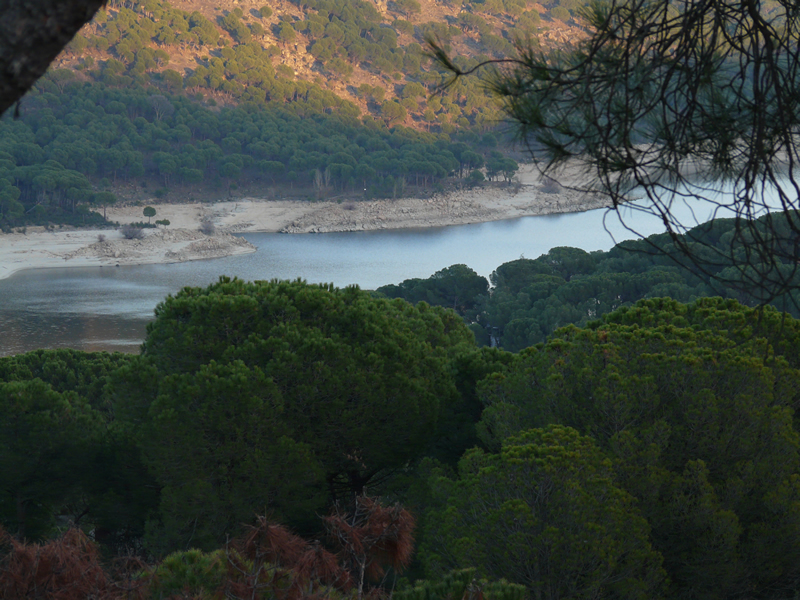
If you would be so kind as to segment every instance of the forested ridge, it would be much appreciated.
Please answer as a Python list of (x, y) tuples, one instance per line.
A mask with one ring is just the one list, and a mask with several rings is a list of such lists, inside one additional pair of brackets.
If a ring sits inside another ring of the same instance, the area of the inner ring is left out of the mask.
[[(394, 595), (403, 600), (440, 599), (479, 593), (492, 600), (535, 598), (792, 598), (800, 588), (800, 439), (795, 412), (800, 388), (800, 320), (769, 307), (748, 308), (734, 299), (704, 298), (685, 304), (669, 298), (649, 298), (612, 310), (583, 327), (565, 326), (520, 353), (478, 346), (464, 319), (451, 309), (298, 281), (246, 282), (225, 278), (206, 288), (187, 288), (160, 304), (139, 355), (44, 350), (0, 359), (0, 458), (4, 472), (0, 518), (7, 533), (0, 561), (0, 588), (7, 599), (29, 597), (34, 586), (46, 598), (192, 597), (329, 598)], [(145, 561), (117, 563), (110, 559), (134, 552)], [(557, 248), (548, 257), (580, 256)]]
[[(477, 81), (461, 81), (455, 90), (431, 102), (427, 96), (442, 80), (443, 73), (424, 58), (425, 41), (430, 35), (446, 43), (465, 60), (473, 61), (510, 54), (513, 40), (528, 38), (535, 41), (554, 27), (568, 27), (550, 14), (559, 2), (541, 4), (525, 0), (490, 0), (485, 2), (457, 3), (409, 0), (390, 2), (319, 0), (240, 5), (233, 3), (145, 1), (112, 2), (76, 37), (57, 65), (90, 74), (107, 69), (106, 77), (124, 76), (146, 85), (161, 82), (174, 89), (183, 88), (223, 102), (289, 102), (304, 83), (315, 89), (328, 90), (370, 116), (452, 129), (473, 122), (491, 125), (498, 115), (498, 107)], [(568, 22), (581, 3), (567, 2), (568, 9), (555, 12)]]
[[(33, 224), (67, 223), (85, 225), (102, 222), (91, 210), (122, 199), (220, 199), (245, 191), (267, 197), (322, 198), (391, 198), (411, 192), (428, 195), (451, 185), (478, 185), (486, 179), (509, 182), (517, 167), (509, 155), (510, 137), (496, 127), (504, 120), (500, 104), (485, 85), (493, 79), (490, 70), (440, 86), (451, 76), (443, 66), (426, 58), (425, 40), (436, 38), (464, 70), (484, 60), (513, 55), (515, 39), (546, 53), (568, 47), (583, 35), (579, 0), (538, 3), (527, 0), (489, 0), (459, 3), (424, 1), (317, 0), (246, 5), (148, 0), (110, 2), (78, 35), (20, 106), (18, 122), (9, 113), (0, 123), (0, 225), (5, 229)], [(774, 13), (775, 3), (767, 1), (761, 8), (766, 15)]]

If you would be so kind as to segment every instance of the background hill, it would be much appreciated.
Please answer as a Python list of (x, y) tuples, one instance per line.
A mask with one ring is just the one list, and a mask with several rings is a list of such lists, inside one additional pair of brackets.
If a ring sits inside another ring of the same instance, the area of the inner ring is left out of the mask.
[(430, 98), (442, 81), (442, 73), (424, 57), (426, 37), (431, 36), (447, 44), (450, 52), (466, 63), (512, 55), (514, 39), (529, 39), (545, 51), (564, 46), (582, 35), (571, 15), (581, 5), (581, 0), (557, 0), (548, 6), (524, 0), (487, 0), (483, 2), (440, 2), (433, 0), (307, 0), (286, 1), (194, 0), (123, 2), (115, 0), (83, 30), (55, 66), (96, 74), (112, 83), (115, 77), (125, 73), (144, 85), (153, 84), (172, 92), (181, 89), (224, 105), (245, 101), (266, 102), (292, 102), (297, 94), (316, 92), (323, 105), (332, 103), (326, 91), (347, 102), (347, 109), (385, 121), (424, 128), (441, 128), (448, 133), (474, 124), (485, 130), (498, 121), (497, 105), (485, 94), (479, 78), (466, 79), (442, 95)]
[(54, 223), (87, 224), (102, 218), (89, 210), (123, 199), (130, 201), (221, 199), (232, 195), (298, 199), (393, 198), (410, 193), (425, 196), (454, 185), (510, 182), (517, 168), (509, 138), (502, 135), (500, 106), (487, 92), (481, 76), (462, 79), (446, 89), (439, 88), (446, 75), (425, 57), (425, 39), (438, 38), (464, 66), (513, 53), (512, 40), (523, 38), (547, 51), (583, 35), (571, 17), (572, 4), (543, 5), (523, 0), (489, 0), (464, 4), (431, 1), (311, 0), (267, 2), (160, 0), (112, 1), (81, 32), (22, 103), (21, 119), (0, 118), (0, 227)]

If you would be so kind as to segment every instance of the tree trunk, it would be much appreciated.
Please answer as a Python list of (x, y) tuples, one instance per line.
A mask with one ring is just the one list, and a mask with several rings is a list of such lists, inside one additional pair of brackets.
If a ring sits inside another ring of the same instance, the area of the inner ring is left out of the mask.
[(16, 509), (18, 526), (17, 527), (17, 535), (19, 539), (24, 539), (26, 531), (26, 526), (25, 528), (27, 513), (27, 507), (25, 499), (20, 496), (17, 496), (16, 501)]

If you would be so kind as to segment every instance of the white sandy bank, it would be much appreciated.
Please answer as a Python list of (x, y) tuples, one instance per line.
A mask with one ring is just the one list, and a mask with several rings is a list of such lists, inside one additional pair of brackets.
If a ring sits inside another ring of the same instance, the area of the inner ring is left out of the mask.
[[(516, 186), (467, 189), (427, 198), (407, 198), (392, 200), (345, 202), (319, 202), (275, 201), (253, 198), (209, 204), (154, 204), (158, 219), (168, 219), (171, 224), (167, 228), (147, 229), (144, 240), (125, 240), (118, 230), (66, 230), (46, 231), (42, 228), (28, 228), (27, 233), (0, 234), (0, 278), (4, 278), (19, 270), (31, 268), (105, 266), (180, 262), (254, 252), (256, 247), (233, 233), (248, 232), (320, 233), (325, 232), (413, 228), (475, 223), (537, 215), (584, 211), (605, 206), (605, 200), (598, 196), (591, 196), (562, 188), (544, 185), (535, 167), (526, 164), (520, 170)], [(142, 207), (109, 207), (107, 217), (122, 224), (143, 220)], [(212, 221), (216, 227), (216, 233), (210, 236), (200, 233), (198, 227), (202, 221)]]
[[(36, 228), (30, 228), (26, 234), (19, 233), (0, 235), (0, 278), (4, 278), (22, 269), (65, 267), (113, 266), (181, 262), (189, 260), (215, 258), (256, 251), (255, 247), (244, 239), (226, 233), (207, 236), (196, 230), (179, 229), (173, 230), (146, 230), (146, 238), (139, 240), (126, 240), (119, 231), (93, 229), (49, 232)], [(99, 236), (105, 237), (105, 241), (99, 241)]]

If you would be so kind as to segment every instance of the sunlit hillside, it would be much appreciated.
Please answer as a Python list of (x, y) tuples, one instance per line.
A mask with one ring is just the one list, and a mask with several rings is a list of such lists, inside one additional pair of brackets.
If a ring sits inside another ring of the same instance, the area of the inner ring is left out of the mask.
[(111, 83), (120, 75), (127, 75), (142, 83), (203, 96), (204, 100), (225, 105), (243, 102), (293, 102), (300, 96), (314, 96), (317, 108), (357, 113), (394, 124), (453, 132), (456, 128), (474, 126), (487, 130), (498, 120), (497, 106), (485, 92), (480, 77), (463, 80), (446, 93), (432, 97), (444, 76), (426, 56), (428, 37), (441, 41), (466, 64), (514, 55), (514, 40), (528, 40), (546, 51), (577, 39), (582, 33), (571, 15), (580, 5), (579, 0), (567, 0), (546, 6), (525, 0), (490, 0), (470, 3), (406, 0), (390, 1), (352, 0), (266, 1), (148, 0), (141, 2), (112, 2), (87, 26), (60, 59), (54, 68), (70, 68)]

